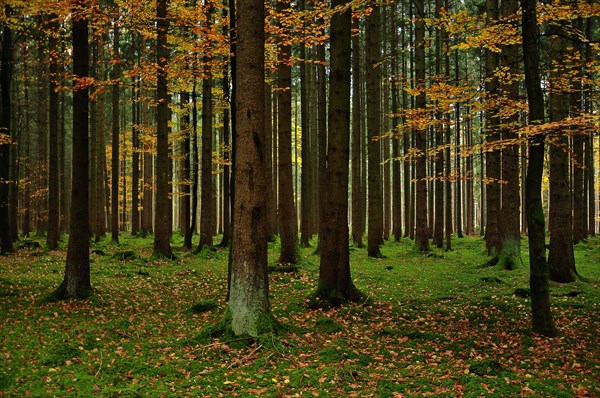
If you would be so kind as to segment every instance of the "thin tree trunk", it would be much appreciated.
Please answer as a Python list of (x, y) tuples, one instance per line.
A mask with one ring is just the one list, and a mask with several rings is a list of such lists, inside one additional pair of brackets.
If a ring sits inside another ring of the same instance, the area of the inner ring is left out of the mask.
[(367, 113), (368, 147), (368, 257), (381, 257), (380, 246), (383, 234), (383, 211), (381, 177), (381, 160), (380, 141), (381, 131), (380, 121), (381, 105), (380, 101), (381, 93), (380, 89), (381, 81), (381, 37), (380, 33), (381, 25), (381, 6), (375, 6), (367, 19), (367, 68), (368, 72), (366, 80), (367, 86)]
[(392, 191), (393, 200), (392, 207), (392, 213), (393, 217), (392, 222), (392, 233), (396, 242), (400, 241), (402, 234), (402, 207), (401, 198), (402, 194), (401, 189), (401, 164), (399, 159), (400, 155), (400, 140), (398, 135), (400, 124), (399, 111), (399, 88), (398, 73), (400, 72), (398, 66), (398, 15), (397, 4), (392, 2), (391, 19), (392, 19), (391, 26), (392, 31), (391, 44), (391, 73), (392, 77), (391, 82), (392, 86), (391, 90), (392, 98), (392, 130), (393, 134), (392, 149), (392, 174), (393, 178)]
[[(529, 242), (530, 274), (531, 303), (532, 311), (532, 326), (534, 331), (550, 337), (555, 336), (557, 332), (554, 326), (550, 309), (548, 278), (548, 270), (546, 262), (545, 234), (544, 215), (541, 196), (544, 155), (544, 137), (539, 133), (530, 138), (528, 166), (526, 183), (528, 236)], [(544, 99), (541, 84), (539, 65), (539, 56), (536, 6), (537, 0), (521, 0), (522, 12), (522, 24), (523, 48), (525, 68), (525, 81), (527, 92), (530, 124), (544, 124)]]
[[(59, 182), (59, 161), (58, 157), (59, 131), (59, 108), (58, 99), (59, 95), (57, 91), (58, 83), (58, 60), (55, 56), (50, 59), (49, 80), (49, 150), (48, 191), (48, 230), (46, 244), (49, 249), (57, 249), (60, 235), (59, 222), (60, 211), (59, 204), (60, 187)], [(50, 54), (57, 53), (58, 49), (58, 38), (54, 35), (50, 35), (48, 45)], [(49, 14), (49, 29), (54, 31), (58, 30), (57, 14)]]
[[(294, 194), (292, 168), (292, 118), (291, 71), (290, 59), (291, 55), (291, 45), (280, 43), (278, 55), (278, 114), (279, 156), (279, 226), (281, 241), (280, 263), (296, 263), (298, 259), (297, 247), (297, 218), (294, 203)], [(276, 7), (281, 12), (291, 5), (279, 0)]]
[(119, 12), (116, 6), (114, 10), (113, 43), (113, 61), (114, 61), (112, 73), (112, 155), (111, 200), (111, 241), (115, 244), (119, 244), (119, 176), (120, 172), (119, 168), (120, 156), (119, 152), (120, 136), (120, 86), (119, 82), (120, 76), (120, 55), (119, 50), (120, 32), (118, 24)]
[(361, 56), (359, 20), (357, 18), (353, 20), (353, 26), (358, 32), (352, 36), (351, 40), (352, 46), (352, 117), (351, 158), (352, 204), (351, 208), (352, 216), (352, 241), (359, 247), (363, 247), (363, 239), (365, 221), (364, 220), (366, 211), (362, 205), (361, 197), (365, 188), (362, 184), (361, 174), (366, 172), (362, 168), (362, 147), (363, 133), (361, 129), (361, 101), (360, 56)]
[[(222, 199), (223, 203), (222, 207), (223, 211), (223, 236), (220, 245), (221, 247), (228, 246), (231, 240), (231, 210), (230, 181), (231, 167), (230, 163), (231, 159), (230, 120), (231, 111), (230, 104), (231, 100), (229, 78), (229, 59), (226, 59), (226, 64), (222, 81), (222, 86), (225, 104), (223, 112), (223, 145), (225, 149), (224, 153), (226, 157), (223, 169), (223, 194)], [(228, 35), (228, 28), (225, 24), (223, 27), (223, 34)], [(224, 7), (224, 17), (227, 17), (227, 9)]]

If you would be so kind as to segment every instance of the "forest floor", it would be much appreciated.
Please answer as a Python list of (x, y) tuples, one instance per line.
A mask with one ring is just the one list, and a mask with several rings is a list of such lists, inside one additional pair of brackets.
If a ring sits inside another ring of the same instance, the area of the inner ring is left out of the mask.
[[(121, 246), (110, 245), (109, 239), (92, 247), (92, 283), (96, 291), (89, 300), (54, 302), (45, 300), (62, 279), (66, 250), (23, 249), (0, 260), (0, 396), (127, 396), (190, 396), (235, 397), (348, 396), (401, 397), (418, 396), (477, 397), (481, 396), (600, 397), (600, 238), (575, 246), (579, 272), (588, 279), (567, 285), (551, 284), (552, 311), (561, 336), (550, 340), (530, 333), (527, 240), (523, 239), (523, 266), (514, 271), (477, 267), (486, 261), (484, 239), (477, 237), (453, 239), (454, 251), (434, 250), (428, 257), (412, 251), (412, 242), (386, 243), (382, 248), (385, 259), (368, 259), (365, 249), (351, 248), (352, 274), (356, 285), (369, 299), (332, 310), (310, 310), (306, 304), (318, 281), (318, 258), (313, 248), (301, 249), (302, 259), (298, 273), (271, 273), (270, 280), (272, 312), (282, 325), (280, 333), (251, 340), (211, 336), (210, 327), (222, 319), (225, 311), (227, 249), (190, 256), (178, 251), (179, 259), (171, 262), (150, 260), (152, 240), (121, 235)], [(270, 243), (270, 262), (276, 263), (278, 243)], [(181, 247), (181, 237), (175, 233), (173, 247)]]

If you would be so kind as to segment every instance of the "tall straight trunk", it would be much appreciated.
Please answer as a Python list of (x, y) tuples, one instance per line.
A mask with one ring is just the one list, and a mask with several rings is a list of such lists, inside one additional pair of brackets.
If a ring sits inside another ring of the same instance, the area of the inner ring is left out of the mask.
[[(351, 280), (349, 256), (348, 215), (348, 175), (350, 146), (349, 135), (350, 128), (351, 32), (351, 13), (347, 7), (344, 12), (334, 14), (331, 21), (329, 99), (328, 121), (329, 127), (325, 181), (326, 193), (323, 198), (323, 223), (321, 229), (320, 264), (319, 283), (316, 294), (325, 298), (333, 305), (338, 305), (340, 297), (350, 299), (355, 296), (356, 290)], [(332, 7), (346, 5), (348, 0), (333, 0)]]
[(154, 240), (154, 256), (162, 258), (172, 258), (173, 256), (170, 244), (171, 232), (171, 201), (169, 197), (171, 189), (169, 184), (171, 164), (169, 156), (169, 128), (168, 123), (170, 119), (169, 96), (167, 89), (167, 71), (169, 55), (169, 49), (167, 43), (167, 34), (169, 27), (169, 20), (167, 16), (168, 0), (157, 0), (156, 10), (157, 28), (156, 58), (157, 66), (157, 108), (156, 113), (157, 135), (156, 176), (156, 218)]
[[(415, 204), (415, 214), (416, 218), (415, 231), (415, 248), (421, 252), (429, 250), (429, 235), (427, 211), (427, 196), (426, 163), (427, 158), (426, 151), (426, 130), (415, 130), (416, 148), (418, 152), (415, 168), (416, 187)], [(416, 110), (424, 114), (426, 110), (425, 83), (425, 25), (424, 21), (425, 13), (425, 8), (424, 0), (416, 0), (414, 3), (416, 8), (415, 37), (416, 48), (415, 49), (415, 80), (420, 93), (416, 96), (415, 105)]]
[[(403, 167), (404, 217), (404, 236), (407, 237), (410, 235), (413, 228), (411, 213), (411, 200), (412, 196), (411, 191), (411, 166), (412, 162), (408, 160), (410, 148), (411, 136), (409, 129), (404, 128), (402, 132), (403, 159)], [(406, 42), (406, 29), (403, 29), (401, 39), (402, 58), (401, 61), (401, 69), (402, 84), (403, 88), (409, 87), (409, 78), (407, 65), (410, 61), (410, 50), (407, 49)], [(402, 88), (402, 108), (405, 113), (409, 106), (407, 91)], [(405, 125), (406, 120), (406, 116), (402, 115), (402, 124)], [(405, 6), (403, 2), (403, 14), (406, 14)], [(410, 14), (404, 17), (408, 19), (412, 17)], [(409, 8), (412, 10), (412, 6)]]
[(191, 140), (190, 137), (190, 110), (189, 106), (190, 98), (189, 92), (183, 90), (180, 94), (180, 99), (182, 112), (181, 121), (181, 127), (183, 138), (180, 144), (180, 202), (180, 230), (183, 237), (187, 236), (190, 225), (190, 211), (191, 199), (190, 195), (191, 191), (190, 182), (190, 170), (191, 166), (190, 151)]
[(267, 182), (266, 192), (265, 196), (267, 212), (267, 239), (272, 242), (275, 238), (276, 233), (277, 215), (276, 186), (273, 176), (274, 172), (273, 151), (274, 147), (273, 126), (272, 115), (273, 109), (272, 86), (266, 83), (264, 88), (265, 92), (265, 125), (264, 129), (265, 133), (265, 150), (266, 154), (265, 163)]
[[(48, 91), (46, 86), (48, 77), (47, 70), (47, 59), (45, 37), (41, 32), (39, 33), (37, 51), (39, 64), (37, 74), (38, 93), (37, 116), (38, 160), (37, 168), (38, 186), (36, 209), (36, 236), (42, 236), (47, 232), (48, 212), (48, 121)], [(39, 16), (40, 25), (46, 24), (46, 18)]]
[[(212, 159), (213, 139), (212, 84), (211, 49), (207, 47), (203, 60), (204, 65), (202, 87), (202, 139), (201, 172), (200, 227), (200, 239), (196, 252), (201, 251), (205, 246), (210, 248), (213, 246), (214, 224), (214, 220), (216, 217), (213, 206), (213, 188)], [(212, 9), (207, 10), (207, 20), (210, 24)]]
[(191, 250), (192, 246), (192, 241), (193, 235), (196, 229), (197, 220), (198, 200), (199, 169), (198, 160), (199, 149), (198, 144), (197, 126), (198, 118), (197, 104), (196, 85), (196, 81), (194, 78), (192, 93), (191, 92), (192, 112), (191, 145), (191, 150), (190, 155), (192, 167), (191, 198), (191, 214), (189, 227), (184, 238), (184, 249)]
[[(222, 208), (223, 222), (223, 237), (220, 246), (228, 246), (231, 240), (231, 205), (230, 184), (231, 164), (230, 166), (231, 154), (230, 130), (231, 126), (230, 120), (231, 110), (229, 106), (231, 100), (230, 91), (229, 66), (229, 59), (226, 59), (226, 64), (222, 81), (222, 87), (225, 104), (223, 111), (223, 144), (226, 156), (226, 162), (223, 168)], [(223, 34), (228, 35), (228, 28), (225, 24), (223, 27)], [(227, 17), (227, 9), (224, 7), (224, 17)]]
[[(73, 154), (72, 171), (73, 181), (77, 182), (88, 181), (88, 165), (89, 161), (88, 148), (88, 89), (86, 84), (81, 85), (80, 82), (88, 77), (88, 23), (84, 15), (87, 6), (85, 0), (75, 0), (74, 5), (72, 34), (73, 44), (73, 135), (72, 148)], [(69, 239), (64, 278), (56, 293), (59, 298), (85, 298), (91, 293), (89, 252), (88, 183), (75, 183), (72, 188), (71, 195), (71, 210)]]
[[(301, 156), (302, 160), (301, 171), (300, 212), (300, 245), (303, 247), (309, 247), (313, 228), (312, 225), (312, 207), (311, 186), (310, 181), (312, 172), (311, 170), (314, 164), (312, 160), (312, 149), (310, 146), (312, 133), (309, 122), (310, 118), (310, 114), (308, 92), (309, 78), (308, 74), (310, 66), (307, 67), (308, 60), (306, 42), (300, 43), (300, 56), (301, 60), (300, 67), (300, 109), (302, 134), (301, 137)], [(300, 1), (300, 6), (302, 10), (306, 9), (305, 1)]]
[[(498, 223), (500, 207), (500, 182), (501, 178), (500, 169), (500, 153), (498, 149), (493, 149), (486, 152), (486, 177), (489, 181), (486, 185), (486, 243), (488, 255), (496, 255), (500, 252), (501, 246), (500, 233)], [(497, 77), (494, 74), (498, 66), (498, 57), (496, 53), (488, 49), (485, 53), (486, 93), (488, 102), (486, 105), (486, 143), (493, 145), (499, 138), (498, 128), (499, 122), (497, 115), (498, 112), (494, 104), (494, 98), (497, 97), (498, 83)], [(486, 5), (488, 24), (496, 23), (498, 16), (498, 0), (486, 0)]]
[[(30, 162), (31, 158), (31, 124), (30, 111), (29, 91), (27, 81), (24, 87), (24, 111), (25, 125), (23, 133), (23, 143), (24, 141), (23, 151), (19, 154)], [(32, 184), (25, 184), (23, 191), (23, 197), (22, 201), (23, 213), (21, 229), (22, 229), (22, 236), (26, 238), (30, 236), (31, 230), (31, 188)], [(31, 173), (24, 167), (22, 178), (31, 178)], [(2, 69), (6, 71), (8, 69)]]
[(262, 0), (239, 0), (238, 5), (237, 16), (237, 66), (235, 70), (237, 83), (235, 100), (237, 113), (234, 142), (245, 150), (235, 151), (233, 230), (231, 252), (231, 278), (229, 304), (229, 310), (234, 334), (256, 336), (266, 331), (270, 323), (269, 283), (267, 269), (266, 220), (264, 196), (265, 183), (264, 121), (264, 5)]
[(381, 176), (381, 156), (380, 145), (381, 127), (380, 123), (381, 105), (380, 101), (381, 93), (381, 67), (380, 63), (381, 59), (381, 20), (380, 16), (381, 10), (380, 6), (376, 6), (367, 18), (367, 64), (366, 69), (369, 71), (366, 78), (367, 88), (367, 119), (368, 153), (368, 245), (367, 249), (369, 257), (381, 257), (380, 246), (383, 234), (383, 212)]
[[(60, 95), (60, 125), (59, 123), (61, 145), (59, 146), (60, 154), (60, 193), (60, 232), (67, 232), (69, 224), (69, 207), (70, 195), (66, 193), (71, 192), (70, 186), (71, 180), (70, 176), (71, 159), (70, 152), (68, 152), (66, 143), (68, 138), (67, 135), (66, 122), (66, 96), (63, 90)], [(65, 85), (65, 79), (61, 75), (61, 85)], [(65, 44), (63, 40), (62, 50), (64, 51)], [(64, 67), (62, 69), (64, 72)]]
[[(572, 171), (572, 189), (573, 221), (573, 241), (575, 244), (585, 239), (587, 235), (587, 228), (584, 227), (584, 185), (584, 145), (585, 137), (581, 134), (574, 134), (572, 137), (572, 157), (571, 161)], [(581, 115), (582, 111), (582, 83), (583, 47), (581, 41), (577, 40), (573, 42), (573, 58), (571, 59), (573, 71), (571, 79), (573, 85), (570, 97), (571, 117), (577, 117)], [(580, 32), (583, 30), (583, 22), (581, 18), (578, 18), (573, 21), (573, 28)]]
[[(462, 182), (461, 157), (459, 154), (461, 142), (461, 115), (460, 100), (455, 103), (456, 108), (455, 113), (456, 118), (455, 131), (455, 143), (456, 147), (455, 156), (455, 172), (456, 176), (455, 191), (455, 215), (457, 238), (463, 238), (463, 231)], [(459, 64), (458, 55), (458, 50), (455, 53), (455, 78), (458, 83), (460, 80)]]
[[(588, 197), (587, 213), (588, 217), (586, 221), (588, 226), (588, 233), (591, 237), (596, 235), (596, 198), (595, 179), (594, 156), (594, 134), (589, 134), (586, 139), (585, 154), (586, 152), (585, 161), (585, 178), (587, 182), (587, 199)], [(584, 111), (588, 114), (592, 114), (592, 85), (587, 81), (583, 88), (584, 102)], [(588, 18), (586, 22), (586, 37), (591, 40), (595, 18)], [(591, 46), (585, 46), (585, 65), (592, 65), (593, 53)], [(591, 73), (586, 67), (585, 73)]]
[[(465, 175), (466, 179), (465, 186), (466, 205), (465, 220), (465, 231), (466, 235), (474, 235), (475, 217), (474, 183), (474, 158), (472, 153), (469, 153), (465, 158)], [(472, 140), (472, 119), (470, 115), (472, 109), (469, 103), (467, 103), (465, 114), (466, 114), (465, 121), (465, 146), (470, 147), (473, 145)], [(526, 175), (524, 171), (522, 175)]]
[[(362, 116), (361, 107), (361, 98), (360, 59), (362, 50), (360, 44), (360, 34), (356, 33), (351, 37), (352, 51), (352, 114), (351, 159), (352, 202), (351, 203), (352, 225), (352, 241), (359, 247), (363, 247), (363, 243), (362, 239), (364, 234), (365, 216), (366, 210), (362, 205), (361, 197), (365, 188), (362, 184), (361, 174), (366, 172), (361, 167), (363, 133), (361, 129), (361, 120)], [(353, 20), (353, 27), (359, 32), (359, 19), (357, 18)]]
[(391, 36), (391, 73), (392, 77), (391, 82), (392, 86), (391, 89), (392, 99), (391, 103), (393, 140), (392, 143), (392, 175), (393, 177), (392, 190), (393, 201), (392, 206), (392, 233), (396, 242), (401, 241), (402, 233), (401, 172), (401, 165), (399, 160), (400, 154), (400, 140), (398, 134), (400, 123), (400, 119), (398, 115), (400, 111), (399, 106), (399, 86), (398, 75), (399, 71), (398, 62), (398, 12), (396, 3), (392, 3), (391, 18), (391, 27), (392, 31)]
[[(59, 132), (59, 95), (57, 91), (58, 83), (58, 59), (55, 57), (51, 57), (49, 69), (49, 162), (48, 179), (48, 230), (46, 244), (49, 249), (53, 249), (57, 248), (60, 235), (59, 222), (60, 211), (59, 204), (60, 187), (59, 182), (59, 160), (58, 156)], [(50, 35), (48, 45), (50, 53), (54, 53), (58, 51), (58, 38), (54, 35)], [(49, 27), (53, 32), (58, 30), (57, 14), (49, 14)]]
[[(297, 220), (294, 202), (294, 194), (292, 170), (292, 118), (291, 71), (290, 59), (291, 55), (291, 45), (284, 43), (279, 43), (278, 62), (278, 120), (279, 152), (279, 226), (281, 241), (280, 263), (296, 263), (298, 259), (297, 247)], [(291, 6), (288, 0), (279, 0), (277, 4), (278, 11), (282, 12)]]
[[(435, 162), (434, 177), (435, 175), (434, 186), (435, 194), (434, 213), (433, 244), (439, 248), (443, 247), (444, 235), (444, 181), (443, 183), (444, 170), (443, 172), (445, 151), (441, 150), (437, 150), (434, 156)], [(435, 72), (437, 79), (441, 79), (442, 67), (442, 56), (441, 52), (442, 48), (443, 33), (441, 28), (436, 28), (435, 39)], [(440, 149), (444, 143), (444, 125), (442, 122), (443, 115), (438, 102), (436, 108), (435, 141), (435, 145)], [(442, 5), (441, 0), (435, 0), (435, 18), (439, 18)]]
[[(520, 224), (519, 159), (519, 144), (504, 144), (501, 153), (501, 171), (502, 175), (501, 204), (498, 220), (498, 226), (501, 240), (500, 244), (501, 248), (500, 261), (503, 269), (514, 269), (520, 262)], [(517, 68), (519, 60), (518, 44), (505, 45), (501, 55), (501, 66), (508, 69), (510, 73), (518, 73)], [(511, 115), (502, 119), (502, 140), (510, 142), (517, 139), (516, 126), (518, 122), (518, 115), (516, 111)], [(513, 79), (513, 81), (503, 82), (501, 89), (503, 95), (510, 101), (519, 101), (519, 83), (517, 79)], [(502, 18), (509, 19), (516, 15), (519, 9), (518, 0), (503, 0), (501, 10)]]
[[(573, 247), (573, 222), (570, 186), (569, 163), (569, 155), (567, 151), (569, 145), (567, 133), (561, 129), (557, 129), (553, 134), (553, 144), (550, 148), (550, 188), (549, 221), (550, 243), (548, 262), (551, 279), (556, 282), (567, 283), (575, 281), (577, 272), (575, 266)], [(551, 91), (549, 97), (550, 122), (561, 122), (569, 116), (569, 93), (560, 92), (564, 64), (559, 68), (554, 69), (549, 78)], [(565, 60), (570, 50), (567, 30), (561, 26), (552, 25), (549, 32), (552, 36), (550, 52), (550, 60)]]
[(118, 24), (119, 12), (117, 7), (115, 7), (114, 23), (113, 30), (113, 50), (112, 89), (112, 157), (111, 161), (112, 165), (111, 188), (111, 241), (115, 244), (119, 244), (119, 177), (120, 171), (119, 167), (120, 157), (119, 151), (120, 141), (120, 89), (119, 85), (120, 73), (120, 57), (119, 50), (120, 32)]
[[(530, 137), (527, 175), (526, 182), (528, 236), (529, 242), (530, 279), (532, 317), (532, 327), (535, 332), (551, 337), (557, 333), (553, 323), (549, 298), (548, 268), (546, 263), (545, 230), (544, 214), (541, 195), (544, 160), (544, 137), (541, 133)], [(530, 124), (544, 124), (544, 98), (541, 86), (541, 80), (539, 66), (539, 45), (536, 9), (537, 0), (521, 0), (522, 14), (522, 33), (525, 70), (525, 83), (527, 91)]]
[[(12, 108), (10, 91), (12, 68), (12, 29), (7, 25), (3, 25), (2, 43), (0, 57), (0, 85), (1, 117), (0, 133), (6, 134), (10, 137), (12, 135), (11, 124), (11, 114)], [(9, 185), (3, 182), (10, 180), (9, 171), (11, 167), (10, 162), (10, 145), (5, 144), (0, 146), (0, 250), (0, 254), (4, 254), (13, 251), (13, 241), (10, 235), (11, 230), (9, 216)], [(10, 7), (6, 4), (5, 9), (5, 16), (10, 15), (11, 11)]]
[[(318, 216), (319, 224), (319, 246), (316, 251), (319, 251), (320, 243), (323, 232), (325, 220), (324, 211), (324, 198), (326, 194), (327, 188), (325, 184), (326, 180), (327, 132), (328, 128), (327, 123), (328, 112), (327, 103), (327, 88), (326, 84), (327, 76), (325, 65), (326, 57), (324, 44), (317, 46), (317, 59), (319, 62), (317, 67), (318, 97), (318, 111), (317, 115), (318, 121), (318, 195), (319, 199), (318, 204), (319, 212)], [(318, 22), (323, 23), (322, 18)]]
[(132, 236), (136, 236), (139, 232), (140, 224), (139, 201), (139, 155), (139, 138), (138, 127), (140, 123), (139, 116), (139, 112), (140, 108), (139, 103), (139, 98), (136, 94), (136, 88), (139, 89), (137, 78), (132, 87), (132, 168), (132, 182), (131, 193), (132, 197), (131, 220), (131, 232)]
[[(452, 250), (453, 217), (452, 206), (452, 182), (450, 178), (446, 178), (444, 185), (445, 202), (444, 207), (444, 214), (445, 218), (444, 223), (444, 235), (447, 251)], [(451, 123), (449, 114), (444, 120), (444, 143), (447, 147), (444, 151), (444, 167), (446, 176), (451, 175)], [(444, 63), (444, 70), (445, 74), (444, 78), (448, 81), (450, 80), (450, 40), (447, 32), (444, 28), (441, 32), (442, 36), (442, 41), (445, 48)], [(460, 118), (460, 109), (458, 104), (456, 108), (457, 119)], [(448, 0), (445, 0), (444, 8), (448, 9)], [(457, 122), (456, 129), (460, 128)], [(459, 156), (457, 152), (456, 157)], [(459, 150), (457, 145), (457, 151)]]
[[(391, 180), (390, 159), (391, 139), (388, 134), (390, 121), (388, 116), (390, 112), (389, 95), (389, 79), (381, 77), (380, 86), (382, 90), (380, 99), (381, 103), (381, 114), (380, 118), (381, 124), (380, 130), (386, 134), (380, 141), (382, 176), (383, 177), (382, 192), (383, 205), (382, 212), (383, 216), (382, 231), (382, 237), (383, 241), (388, 240), (391, 232)], [(388, 30), (389, 21), (388, 6), (382, 5), (380, 11), (381, 31), (380, 29), (381, 45), (381, 56), (382, 60), (380, 76), (389, 76), (389, 57), (388, 50), (390, 34)]]

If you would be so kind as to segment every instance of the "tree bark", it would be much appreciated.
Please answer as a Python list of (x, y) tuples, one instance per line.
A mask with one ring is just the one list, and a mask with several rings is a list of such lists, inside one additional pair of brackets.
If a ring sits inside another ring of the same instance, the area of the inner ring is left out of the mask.
[[(416, 179), (415, 214), (416, 218), (415, 231), (415, 249), (422, 252), (429, 251), (429, 233), (427, 211), (427, 199), (426, 162), (427, 158), (426, 151), (426, 130), (416, 130), (416, 148), (419, 152), (416, 161)], [(415, 103), (416, 110), (423, 113), (423, 118), (426, 110), (425, 79), (425, 23), (423, 19), (425, 18), (424, 0), (415, 0), (416, 15), (415, 32), (415, 41), (416, 45), (415, 54), (415, 78), (419, 93), (416, 98)]]
[(357, 34), (352, 35), (351, 41), (352, 45), (352, 116), (351, 157), (352, 204), (351, 208), (352, 216), (352, 241), (359, 247), (363, 247), (363, 243), (362, 239), (364, 234), (365, 216), (366, 210), (362, 205), (361, 197), (365, 188), (362, 184), (361, 174), (366, 172), (361, 166), (363, 133), (361, 127), (362, 110), (361, 105), (361, 86), (360, 59), (361, 55), (360, 38), (360, 27), (358, 19), (354, 19), (354, 28), (358, 30)]
[[(0, 58), (0, 96), (2, 116), (0, 128), (0, 134), (6, 134), (10, 137), (12, 135), (11, 122), (11, 113), (12, 109), (10, 92), (12, 64), (12, 29), (7, 25), (3, 25), (2, 44)], [(6, 182), (10, 180), (10, 144), (4, 144), (0, 146), (0, 254), (5, 254), (13, 251), (13, 243), (10, 232), (11, 230), (9, 216), (9, 184)], [(5, 13), (8, 17), (11, 12), (10, 8), (7, 4), (5, 7)]]
[[(292, 169), (292, 131), (291, 60), (291, 45), (279, 42), (278, 61), (278, 118), (279, 154), (279, 227), (281, 243), (280, 263), (296, 263), (298, 259), (297, 244), (297, 218), (294, 203), (294, 195)], [(278, 0), (277, 7), (280, 12), (290, 7), (289, 0)]]
[(383, 211), (381, 167), (381, 152), (380, 147), (381, 125), (380, 121), (381, 107), (380, 99), (381, 95), (381, 67), (380, 63), (381, 59), (381, 16), (381, 6), (375, 6), (367, 19), (367, 75), (366, 79), (367, 87), (367, 113), (368, 147), (368, 242), (367, 252), (369, 257), (381, 257), (380, 246), (383, 234)]
[[(550, 147), (550, 191), (549, 220), (550, 244), (548, 262), (551, 279), (556, 282), (567, 283), (575, 281), (577, 272), (575, 266), (573, 247), (573, 223), (569, 168), (569, 155), (567, 151), (569, 147), (569, 140), (566, 132), (559, 129), (553, 133), (553, 143)], [(550, 75), (550, 86), (549, 105), (551, 122), (560, 122), (567, 118), (569, 113), (569, 94), (561, 91), (562, 68), (557, 68)], [(550, 54), (550, 60), (565, 60), (569, 51), (568, 33), (564, 27), (552, 25), (549, 32), (552, 36)]]
[(71, 211), (69, 240), (64, 278), (55, 295), (60, 298), (86, 298), (91, 292), (89, 251), (88, 184), (88, 165), (89, 161), (88, 148), (88, 89), (85, 80), (88, 76), (89, 67), (88, 62), (88, 23), (85, 16), (86, 2), (82, 0), (74, 1), (72, 34), (73, 48), (73, 138), (72, 146), (73, 154), (72, 170), (73, 184), (71, 195)]
[[(532, 327), (535, 332), (551, 337), (557, 334), (550, 309), (548, 278), (548, 269), (546, 261), (544, 213), (541, 198), (544, 155), (544, 136), (538, 133), (529, 139), (529, 154), (526, 184), (526, 194), (530, 268), (530, 279), (532, 318)], [(530, 124), (534, 125), (544, 123), (544, 99), (541, 84), (539, 65), (539, 50), (536, 9), (537, 0), (521, 0), (522, 12), (522, 29), (523, 49), (525, 68), (525, 81), (527, 92)]]
[[(319, 284), (317, 290), (317, 295), (335, 305), (339, 305), (338, 299), (352, 299), (357, 293), (351, 279), (349, 256), (348, 213), (348, 177), (350, 145), (349, 134), (350, 129), (351, 31), (351, 11), (347, 9), (343, 12), (334, 14), (331, 21), (329, 99), (328, 122), (329, 128), (327, 152), (327, 161), (324, 184), (327, 188), (323, 201), (323, 223), (321, 229)], [(349, 0), (333, 0), (332, 6), (342, 6)]]
[(235, 99), (237, 114), (237, 122), (234, 140), (244, 151), (235, 151), (235, 186), (231, 256), (231, 277), (229, 307), (233, 332), (237, 335), (259, 336), (272, 322), (268, 293), (269, 289), (267, 269), (266, 216), (264, 192), (266, 186), (264, 140), (264, 23), (264, 5), (262, 0), (239, 0), (237, 6), (237, 64), (235, 72), (237, 76), (237, 91)]
[(157, 47), (156, 51), (157, 73), (157, 108), (156, 112), (157, 134), (156, 179), (156, 219), (154, 241), (154, 256), (169, 259), (173, 257), (170, 244), (171, 232), (171, 201), (169, 196), (171, 189), (169, 184), (171, 164), (169, 156), (169, 128), (168, 123), (170, 118), (169, 101), (169, 95), (167, 89), (167, 71), (169, 55), (169, 49), (167, 45), (167, 34), (169, 26), (169, 20), (167, 16), (167, 6), (168, 0), (157, 0), (156, 14), (157, 22)]
[(112, 165), (111, 176), (111, 242), (119, 245), (119, 169), (120, 155), (119, 151), (120, 139), (120, 86), (119, 82), (120, 76), (120, 57), (119, 50), (120, 32), (118, 24), (119, 12), (116, 6), (114, 10), (113, 43), (113, 60), (114, 62), (112, 72), (112, 157), (111, 161)]

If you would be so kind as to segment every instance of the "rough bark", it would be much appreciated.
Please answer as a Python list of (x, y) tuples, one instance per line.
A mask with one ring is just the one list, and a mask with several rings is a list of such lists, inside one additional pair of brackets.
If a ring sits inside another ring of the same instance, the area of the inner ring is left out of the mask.
[[(327, 162), (324, 183), (327, 188), (323, 201), (323, 223), (321, 229), (319, 284), (317, 290), (317, 295), (335, 305), (340, 304), (339, 300), (353, 299), (357, 293), (351, 279), (349, 256), (348, 211), (348, 179), (350, 145), (350, 100), (351, 14), (348, 8), (343, 13), (337, 13), (332, 17), (330, 33), (330, 64), (329, 93)], [(332, 6), (340, 6), (346, 4), (348, 0), (334, 0)]]
[(264, 6), (262, 0), (239, 0), (237, 6), (237, 66), (235, 72), (237, 76), (237, 91), (235, 99), (237, 114), (237, 122), (234, 140), (244, 151), (235, 151), (235, 186), (231, 256), (231, 277), (229, 305), (233, 332), (237, 335), (259, 336), (272, 321), (268, 294), (269, 290), (267, 269), (266, 218), (264, 191), (266, 186), (264, 140), (264, 24)]
[(114, 62), (112, 72), (112, 135), (111, 164), (112, 168), (111, 173), (111, 241), (115, 244), (119, 244), (119, 193), (120, 155), (119, 151), (120, 131), (120, 86), (119, 82), (120, 76), (120, 51), (119, 53), (120, 30), (118, 24), (118, 19), (119, 15), (118, 8), (115, 8), (114, 24), (113, 29), (113, 60)]

